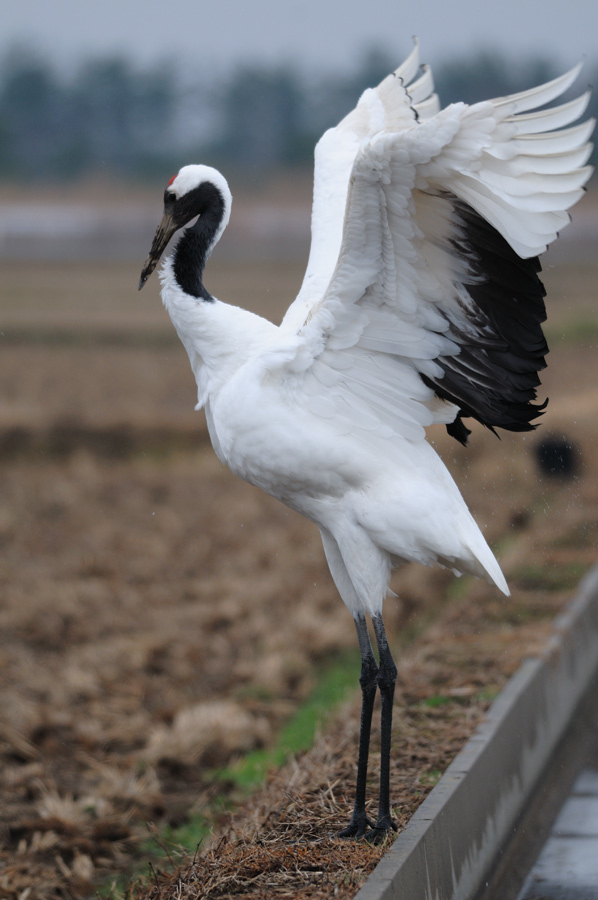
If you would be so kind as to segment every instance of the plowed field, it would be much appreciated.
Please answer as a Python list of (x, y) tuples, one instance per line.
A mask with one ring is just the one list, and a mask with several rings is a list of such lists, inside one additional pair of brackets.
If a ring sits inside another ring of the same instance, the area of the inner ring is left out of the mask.
[[(176, 895), (166, 874), (138, 894), (149, 897), (350, 897), (381, 850), (342, 843), (331, 837), (350, 815), (358, 710), (354, 694), (336, 711), (311, 752), (293, 759), (230, 818), (221, 802), (240, 803), (239, 787), (213, 775), (253, 750), (274, 747), (281, 729), (303, 705), (326, 672), (354, 647), (354, 628), (331, 583), (315, 527), (225, 472), (210, 450), (202, 414), (193, 413), (195, 388), (184, 351), (178, 344), (157, 296), (157, 282), (137, 295), (138, 265), (2, 265), (2, 332), (0, 356), (0, 898), (31, 900), (89, 896), (104, 880), (148, 859), (148, 823), (177, 827), (191, 815), (207, 817), (219, 842), (198, 861), (182, 859)], [(476, 427), (467, 451), (438, 431), (434, 439), (499, 557), (514, 594), (507, 601), (487, 586), (443, 571), (409, 567), (395, 576), (385, 618), (400, 664), (393, 761), (393, 801), (402, 826), (484, 714), (489, 702), (523, 657), (543, 642), (552, 621), (595, 556), (598, 533), (598, 418), (596, 266), (565, 264), (547, 271), (551, 352), (543, 383), (550, 402), (538, 433), (498, 438)], [(214, 263), (207, 286), (223, 299), (260, 309), (277, 320), (300, 283), (300, 267)], [(572, 480), (541, 474), (536, 463), (536, 442), (551, 433), (575, 445), (579, 467)]]

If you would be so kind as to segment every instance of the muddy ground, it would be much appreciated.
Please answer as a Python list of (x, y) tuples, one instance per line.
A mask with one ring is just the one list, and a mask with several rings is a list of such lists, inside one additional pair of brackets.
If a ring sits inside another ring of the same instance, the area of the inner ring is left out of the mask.
[[(184, 355), (159, 304), (156, 284), (141, 296), (135, 292), (138, 265), (3, 265), (3, 342), (0, 357), (0, 792), (0, 898), (28, 900), (90, 896), (108, 878), (148, 858), (148, 824), (179, 826), (191, 815), (208, 815), (216, 841), (199, 860), (172, 857), (172, 868), (134, 891), (138, 897), (350, 897), (382, 851), (331, 838), (350, 814), (358, 713), (355, 695), (328, 723), (312, 751), (292, 761), (236, 812), (214, 815), (215, 770), (256, 748), (272, 746), (281, 727), (309, 696), (323, 667), (355, 645), (353, 624), (332, 586), (315, 527), (225, 472), (209, 448), (203, 417), (193, 412), (194, 384)], [(595, 265), (587, 263), (549, 269), (551, 354), (543, 385), (551, 399), (539, 433), (500, 439), (476, 427), (467, 451), (436, 431), (434, 439), (496, 551), (513, 591), (509, 601), (479, 582), (413, 566), (396, 575), (385, 613), (390, 637), (400, 661), (396, 704), (392, 797), (401, 827), (479, 722), (488, 704), (524, 656), (541, 646), (553, 619), (595, 558), (598, 533), (598, 390), (596, 375)], [(256, 264), (213, 264), (211, 289), (224, 298), (260, 309), (277, 319), (300, 282), (300, 266), (280, 263), (262, 272)], [(540, 473), (534, 456), (538, 438), (565, 434), (577, 449), (578, 472), (568, 480)], [(374, 764), (372, 774), (372, 809), (376, 800)]]

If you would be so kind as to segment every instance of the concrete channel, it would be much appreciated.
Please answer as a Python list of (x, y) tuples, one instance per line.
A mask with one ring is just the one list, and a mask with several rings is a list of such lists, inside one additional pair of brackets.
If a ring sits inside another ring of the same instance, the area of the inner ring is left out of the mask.
[[(552, 635), (540, 656), (525, 660), (488, 711), (487, 716), (357, 894), (355, 900), (500, 900), (516, 900), (517, 894), (506, 893), (505, 876), (515, 870), (509, 843), (531, 809), (537, 820), (552, 821), (563, 799), (556, 787), (542, 791), (539, 802), (536, 797), (539, 783), (555, 765), (554, 760), (566, 753), (566, 734), (575, 732), (576, 713), (590, 689), (598, 677), (598, 564), (586, 575), (569, 607), (554, 622)], [(541, 851), (541, 830), (530, 825), (536, 843), (526, 855)], [(534, 863), (523, 858), (518, 861), (519, 869)], [(555, 766), (561, 773), (567, 768), (562, 761)], [(576, 718), (583, 724), (589, 714), (583, 713)], [(575, 752), (568, 752), (568, 759), (575, 757)]]

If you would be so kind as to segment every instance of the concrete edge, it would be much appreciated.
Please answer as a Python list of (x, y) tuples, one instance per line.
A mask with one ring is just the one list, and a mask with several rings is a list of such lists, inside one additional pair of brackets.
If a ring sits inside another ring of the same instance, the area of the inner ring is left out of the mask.
[(356, 895), (354, 900), (472, 900), (482, 885), (482, 881), (528, 800), (540, 776), (598, 668), (598, 564), (585, 576), (568, 608), (553, 621), (553, 632), (540, 656), (525, 660), (490, 708), (484, 720)]

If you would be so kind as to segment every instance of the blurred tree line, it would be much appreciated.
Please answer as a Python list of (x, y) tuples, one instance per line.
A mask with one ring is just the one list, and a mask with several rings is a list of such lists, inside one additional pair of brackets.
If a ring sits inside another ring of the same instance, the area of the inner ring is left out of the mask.
[[(47, 59), (23, 47), (13, 47), (0, 60), (0, 179), (72, 180), (101, 172), (141, 180), (154, 179), (190, 160), (235, 167), (241, 173), (288, 166), (311, 165), (314, 143), (323, 131), (351, 109), (362, 90), (379, 82), (398, 62), (380, 50), (371, 50), (358, 62), (352, 75), (311, 75), (291, 66), (241, 66), (219, 85), (198, 76), (191, 81), (173, 66), (162, 64), (141, 71), (124, 57), (97, 58), (80, 66), (71, 76), (61, 75)], [(561, 74), (549, 58), (516, 62), (496, 52), (485, 51), (434, 67), (436, 87), (443, 105), (458, 100), (472, 102), (521, 90)], [(585, 68), (581, 87), (597, 78), (598, 68)], [(598, 113), (598, 94), (592, 99), (593, 115)]]

